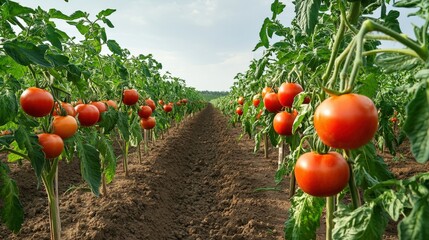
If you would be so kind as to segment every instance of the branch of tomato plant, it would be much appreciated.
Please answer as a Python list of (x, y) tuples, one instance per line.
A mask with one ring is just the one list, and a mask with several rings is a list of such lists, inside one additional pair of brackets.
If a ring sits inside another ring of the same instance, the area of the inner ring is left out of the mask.
[(335, 60), (335, 64), (332, 76), (329, 80), (327, 84), (328, 89), (329, 88), (333, 88), (332, 87), (334, 83), (337, 78), (338, 74), (341, 64), (348, 55), (351, 50), (355, 47), (355, 39), (352, 40), (352, 41), (344, 50)]
[(54, 181), (57, 172), (59, 159), (55, 158), (50, 166), (48, 163), (43, 170), (42, 175), (42, 181), (45, 186), (45, 191), (47, 192), (49, 205), (49, 210), (51, 233), (51, 239), (59, 240), (61, 237), (61, 228), (59, 212), (58, 195), (55, 190)]
[(35, 71), (30, 64), (29, 66), (28, 64), (28, 67), (35, 81), (35, 85), (38, 89), (40, 86), (40, 84)]
[(408, 55), (416, 58), (420, 58), (419, 57), (416, 52), (409, 49), (401, 49), (391, 48), (387, 48), (385, 49), (375, 49), (366, 51), (362, 53), (362, 56), (366, 56), (379, 53), (399, 53), (404, 55)]
[(426, 17), (426, 21), (423, 27), (422, 31), (423, 35), (422, 38), (423, 36), (422, 46), (423, 48), (427, 48), (428, 46), (428, 36), (427, 32), (428, 34), (429, 22), (429, 12)]
[(25, 159), (30, 161), (30, 158), (28, 156), (17, 151), (8, 147), (3, 147), (0, 149), (0, 153), (3, 152), (9, 152), (19, 156)]
[(328, 196), (330, 197), (326, 197), (326, 240), (332, 240), (332, 232), (334, 225), (333, 220), (334, 216), (334, 196)]
[(351, 159), (351, 155), (350, 150), (344, 150), (343, 154), (349, 166), (350, 175), (349, 182), (349, 187), (351, 195), (353, 207), (353, 209), (356, 209), (361, 205), (359, 193), (356, 185), (353, 168), (353, 160)]

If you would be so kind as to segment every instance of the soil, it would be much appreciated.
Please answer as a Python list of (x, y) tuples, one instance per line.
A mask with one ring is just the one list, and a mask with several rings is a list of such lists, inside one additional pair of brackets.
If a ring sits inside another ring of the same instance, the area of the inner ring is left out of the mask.
[[(282, 182), (279, 191), (255, 191), (263, 187), (274, 187), (274, 177), (277, 167), (277, 149), (270, 148), (269, 158), (265, 159), (262, 151), (253, 154), (254, 141), (245, 137), (238, 139), (242, 129), (230, 127), (226, 117), (210, 105), (193, 117), (189, 117), (166, 134), (164, 139), (159, 139), (149, 146), (149, 153), (143, 153), (143, 162), (138, 164), (138, 153), (133, 148), (129, 156), (129, 176), (125, 178), (119, 158), (116, 178), (108, 187), (108, 196), (94, 197), (80, 177), (78, 160), (68, 164), (61, 162), (59, 168), (60, 211), (62, 222), (62, 239), (69, 239), (240, 239), (283, 239), (283, 225), (286, 219), (289, 206), (288, 194), (288, 179)], [(37, 187), (34, 172), (27, 163), (22, 166), (10, 165), (12, 171), (11, 176), (17, 181), (25, 213), (25, 221), (19, 234), (13, 234), (0, 224), (0, 239), (49, 239), (49, 227), (47, 201), (43, 186)], [(393, 161), (391, 157), (387, 160), (396, 177), (405, 177), (415, 173), (429, 170), (429, 164), (422, 165), (406, 159), (410, 156), (406, 155), (403, 161)], [(396, 228), (392, 224), (384, 238), (396, 239)], [(323, 239), (324, 232), (321, 228), (317, 239)]]

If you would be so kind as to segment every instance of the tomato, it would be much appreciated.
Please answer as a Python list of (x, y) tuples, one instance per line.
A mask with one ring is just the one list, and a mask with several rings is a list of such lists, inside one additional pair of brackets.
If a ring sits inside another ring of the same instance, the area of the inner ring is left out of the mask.
[(182, 104), (182, 102), (180, 100), (177, 102), (176, 103), (177, 106), (181, 106)]
[(24, 112), (31, 116), (36, 117), (42, 117), (50, 114), (54, 106), (54, 99), (52, 95), (46, 90), (34, 87), (30, 87), (23, 92), (20, 97), (20, 104)]
[(282, 106), (279, 101), (276, 93), (272, 92), (271, 93), (267, 93), (263, 99), (265, 108), (270, 112), (279, 112), (282, 108)]
[(64, 148), (64, 143), (61, 137), (55, 134), (45, 133), (40, 133), (42, 134), (38, 134), (38, 139), (39, 143), (42, 147), (42, 151), (44, 152), (47, 159), (54, 158), (58, 157), (62, 152)]
[(313, 196), (320, 197), (332, 196), (341, 192), (348, 183), (350, 175), (349, 167), (345, 159), (337, 152), (330, 152), (326, 154), (320, 154), (313, 152), (309, 152), (300, 156), (297, 161), (294, 170), (297, 183), (300, 188), (305, 192)]
[(112, 100), (108, 100), (106, 101), (102, 101), (105, 102), (108, 106), (112, 107), (117, 110), (118, 108), (118, 107), (116, 102)]
[(309, 104), (311, 102), (311, 98), (308, 96), (307, 95), (304, 99), (303, 104)]
[(288, 136), (292, 135), (292, 129), (293, 123), (297, 115), (297, 112), (295, 111), (291, 113), (284, 111), (276, 114), (273, 120), (273, 126), (275, 131), (280, 135), (284, 136)]
[(90, 104), (96, 106), (99, 111), (100, 114), (107, 111), (107, 105), (105, 103), (98, 101), (93, 101), (95, 102), (91, 102)]
[(243, 105), (245, 100), (244, 97), (240, 96), (237, 101), (239, 103), (237, 104)]
[(316, 131), (323, 143), (333, 148), (350, 149), (356, 149), (368, 143), (374, 136), (378, 127), (378, 117), (377, 110), (372, 100), (365, 96), (357, 94), (345, 94), (343, 95), (330, 97), (325, 100), (316, 108), (314, 116), (314, 126)]
[(61, 102), (61, 109), (59, 106), (57, 102), (56, 101), (53, 113), (53, 116), (63, 115), (64, 112), (66, 115), (73, 116), (73, 117), (76, 116), (76, 112), (73, 106), (69, 103)]
[(262, 108), (256, 116), (256, 118), (258, 121), (263, 113), (263, 111)]
[(98, 109), (98, 108), (93, 105), (89, 104), (80, 104), (75, 107), (75, 109), (78, 115), (77, 116), (79, 121), (82, 126), (91, 126), (97, 123), (100, 117), (100, 113)]
[(138, 94), (137, 90), (133, 89), (125, 89), (123, 93), (123, 99), (122, 99), (124, 104), (127, 105), (132, 105), (136, 104), (139, 98), (139, 94)]
[(172, 110), (172, 105), (168, 104), (166, 104), (163, 106), (163, 110), (168, 113), (169, 112), (173, 111)]
[(396, 117), (393, 117), (389, 120), (393, 123), (396, 123), (398, 121)]
[(164, 106), (164, 101), (162, 100), (158, 100), (158, 104), (162, 106), (163, 104)]
[(154, 112), (156, 108), (155, 102), (151, 99), (149, 98), (145, 100), (147, 106), (148, 105), (152, 110), (152, 112)]
[(263, 99), (265, 97), (267, 93), (273, 92), (272, 88), (268, 87), (264, 87), (261, 94), (261, 95)]
[(188, 102), (188, 99), (182, 99), (182, 103), (185, 104), (189, 103)]
[(141, 118), (146, 118), (150, 117), (152, 113), (152, 109), (148, 106), (141, 106), (138, 112), (138, 114), (140, 117)]
[(156, 123), (156, 121), (154, 117), (151, 117), (147, 118), (143, 118), (140, 120), (140, 124), (143, 129), (151, 129), (155, 127)]
[(243, 110), (241, 106), (240, 106), (236, 108), (236, 113), (240, 116), (243, 114)]
[(59, 136), (63, 139), (69, 138), (75, 134), (78, 128), (78, 126), (77, 122), (75, 118), (69, 115), (67, 116), (55, 116), (52, 122), (53, 132), (55, 134)]
[(259, 96), (261, 95), (258, 94), (254, 96), (252, 102), (253, 100), (253, 105), (256, 107), (258, 107), (260, 103), (260, 99)]
[(283, 83), (280, 87), (278, 91), (278, 97), (279, 101), (283, 106), (291, 108), (293, 104), (294, 98), (296, 95), (303, 91), (303, 88), (297, 83)]

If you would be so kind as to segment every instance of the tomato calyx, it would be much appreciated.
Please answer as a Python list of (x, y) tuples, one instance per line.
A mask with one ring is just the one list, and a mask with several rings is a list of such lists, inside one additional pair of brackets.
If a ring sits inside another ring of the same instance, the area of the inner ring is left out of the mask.
[(327, 93), (330, 96), (338, 96), (351, 93), (353, 89), (351, 88), (347, 88), (346, 90), (342, 91), (338, 91), (324, 87), (322, 87), (323, 91)]

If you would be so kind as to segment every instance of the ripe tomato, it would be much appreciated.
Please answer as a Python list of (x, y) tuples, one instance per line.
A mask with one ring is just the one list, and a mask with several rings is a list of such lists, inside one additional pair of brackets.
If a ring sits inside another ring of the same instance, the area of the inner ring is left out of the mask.
[(147, 106), (148, 105), (152, 110), (152, 112), (155, 111), (156, 107), (155, 102), (151, 99), (149, 98), (145, 100)]
[(240, 116), (243, 114), (243, 110), (241, 106), (240, 106), (236, 108), (236, 113)]
[(143, 129), (151, 129), (155, 127), (156, 123), (156, 121), (154, 117), (151, 117), (147, 118), (143, 118), (140, 120), (140, 124)]
[(163, 110), (168, 113), (169, 112), (173, 111), (172, 110), (172, 105), (168, 104), (166, 104), (163, 106)]
[(243, 105), (245, 100), (244, 97), (240, 96), (237, 101), (239, 103), (237, 104)]
[(89, 104), (80, 104), (75, 107), (79, 121), (82, 126), (91, 126), (97, 123), (100, 117), (100, 113), (98, 109), (98, 108), (93, 105)]
[(158, 104), (162, 106), (163, 104), (164, 106), (164, 101), (160, 99), (159, 101), (158, 99)]
[(377, 110), (372, 100), (365, 96), (357, 94), (345, 94), (343, 95), (330, 97), (325, 100), (316, 108), (314, 116), (314, 126), (316, 131), (323, 143), (333, 148), (350, 149), (356, 149), (368, 143), (374, 136), (378, 127), (378, 117)]
[(102, 101), (105, 102), (108, 106), (112, 107), (117, 110), (118, 108), (118, 107), (115, 101), (111, 100), (106, 100), (108, 101)]
[(97, 101), (93, 101), (95, 102), (91, 102), (90, 104), (96, 106), (99, 111), (100, 114), (107, 111), (107, 105), (103, 102)]
[(53, 122), (52, 120), (53, 133), (59, 136), (63, 139), (69, 138), (75, 134), (78, 128), (78, 126), (77, 122), (75, 118), (69, 115), (67, 116), (55, 116)]
[(291, 108), (293, 104), (294, 98), (296, 95), (303, 91), (303, 88), (297, 83), (282, 83), (278, 91), (278, 95), (279, 101), (283, 106)]
[(146, 118), (150, 117), (152, 113), (152, 109), (148, 106), (141, 106), (138, 112), (138, 114), (140, 117), (141, 118)]
[(285, 112), (287, 111), (283, 111), (276, 114), (273, 120), (273, 126), (275, 131), (280, 135), (284, 136), (288, 136), (292, 135), (292, 129), (293, 123), (297, 115), (297, 113), (295, 110), (293, 113)]
[(46, 90), (34, 87), (30, 87), (23, 92), (20, 97), (20, 104), (25, 113), (31, 116), (36, 117), (42, 117), (47, 115), (51, 113), (51, 111), (54, 106), (54, 99), (52, 95)]
[(279, 112), (282, 108), (282, 106), (279, 101), (278, 98), (277, 94), (273, 92), (270, 92), (265, 95), (264, 100), (263, 98), (265, 108), (270, 112), (275, 112), (273, 113)]
[(180, 100), (177, 102), (176, 103), (177, 106), (181, 106), (182, 104), (182, 102)]
[(182, 99), (182, 103), (185, 104), (189, 103), (188, 102), (188, 99), (184, 98), (186, 99)]
[(256, 107), (258, 107), (260, 103), (260, 95), (258, 94), (254, 96), (253, 99), (253, 105)]
[(304, 99), (303, 104), (309, 104), (311, 102), (311, 98), (308, 96), (307, 95)]
[(305, 192), (313, 196), (320, 197), (332, 196), (342, 191), (349, 181), (350, 174), (349, 167), (345, 159), (337, 152), (330, 152), (326, 154), (320, 154), (313, 152), (309, 152), (300, 156), (297, 161), (294, 170), (297, 183), (300, 188)]
[(272, 88), (268, 87), (264, 87), (261, 94), (263, 99), (265, 97), (267, 93), (273, 92)]
[(139, 94), (138, 94), (137, 90), (133, 89), (125, 89), (123, 93), (123, 99), (122, 99), (124, 104), (127, 105), (132, 105), (136, 104), (139, 98)]
[(393, 123), (396, 123), (398, 121), (396, 117), (392, 117), (391, 119), (390, 117), (390, 121)]
[(43, 134), (38, 134), (38, 139), (39, 143), (42, 147), (42, 151), (44, 152), (47, 159), (54, 158), (58, 157), (60, 155), (64, 148), (64, 144), (62, 138), (56, 134), (42, 133)]
[(55, 108), (54, 106), (53, 116), (56, 116), (63, 115), (63, 111), (65, 111), (66, 115), (72, 116), (74, 117), (76, 116), (76, 112), (73, 106), (69, 103), (61, 102), (61, 109), (59, 106), (57, 102), (55, 102)]

